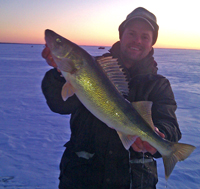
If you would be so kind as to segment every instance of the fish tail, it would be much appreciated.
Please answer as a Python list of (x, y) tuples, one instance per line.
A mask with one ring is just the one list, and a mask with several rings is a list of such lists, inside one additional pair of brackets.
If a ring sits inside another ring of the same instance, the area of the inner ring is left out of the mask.
[(163, 161), (165, 169), (165, 176), (166, 180), (168, 179), (175, 166), (178, 161), (182, 161), (184, 160), (194, 151), (195, 147), (191, 145), (187, 144), (179, 143), (173, 143), (172, 146), (172, 153), (168, 156), (163, 156)]

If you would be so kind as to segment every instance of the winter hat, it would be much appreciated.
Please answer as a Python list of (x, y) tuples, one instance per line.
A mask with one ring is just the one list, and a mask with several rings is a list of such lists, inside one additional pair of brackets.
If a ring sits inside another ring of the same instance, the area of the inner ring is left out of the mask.
[(120, 39), (128, 23), (134, 19), (142, 19), (146, 21), (151, 27), (153, 31), (153, 44), (151, 45), (154, 45), (157, 39), (159, 26), (157, 24), (157, 20), (155, 15), (144, 8), (143, 7), (139, 7), (134, 10), (127, 16), (126, 20), (123, 21), (119, 27), (119, 33)]

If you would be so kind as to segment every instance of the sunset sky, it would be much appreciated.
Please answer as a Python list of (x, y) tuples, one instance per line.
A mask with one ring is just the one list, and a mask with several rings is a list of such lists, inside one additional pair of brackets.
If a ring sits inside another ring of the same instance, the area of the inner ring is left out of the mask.
[(160, 28), (158, 40), (155, 47), (162, 48), (173, 48), (196, 49), (200, 49), (200, 26), (199, 21), (200, 17), (199, 4), (198, 0), (183, 1), (181, 0), (168, 0), (166, 1), (156, 0), (78, 0), (0, 0), (0, 42), (23, 43), (35, 43), (44, 44), (44, 29), (51, 29), (63, 36), (79, 45), (85, 45), (110, 46), (119, 39), (118, 34), (118, 27), (130, 12), (136, 8), (141, 6), (156, 14), (158, 24)]

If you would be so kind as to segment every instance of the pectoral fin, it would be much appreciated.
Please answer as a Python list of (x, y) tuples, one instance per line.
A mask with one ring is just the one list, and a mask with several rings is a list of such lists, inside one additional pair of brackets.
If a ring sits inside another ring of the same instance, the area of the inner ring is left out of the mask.
[(75, 91), (74, 87), (68, 82), (67, 82), (63, 85), (61, 95), (63, 100), (65, 101), (70, 97), (74, 95)]
[(128, 150), (138, 137), (139, 136), (136, 136), (126, 135), (122, 133), (119, 131), (117, 131), (117, 132), (122, 143), (126, 150)]

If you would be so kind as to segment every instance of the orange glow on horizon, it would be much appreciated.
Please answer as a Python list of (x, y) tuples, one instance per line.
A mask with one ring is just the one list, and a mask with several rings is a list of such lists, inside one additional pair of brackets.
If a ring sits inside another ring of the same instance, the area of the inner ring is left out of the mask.
[[(199, 13), (199, 7), (192, 1), (188, 4), (182, 4), (181, 8), (177, 10), (178, 2), (170, 0), (163, 6), (163, 1), (133, 1), (129, 0), (119, 1), (108, 0), (94, 1), (90, 0), (86, 1), (78, 1), (80, 0), (58, 2), (54, 0), (48, 2), (42, 1), (38, 1), (30, 2), (25, 0), (21, 0), (20, 3), (17, 1), (13, 1), (9, 3), (11, 1), (6, 1), (1, 4), (0, 19), (0, 42), (15, 43), (24, 43), (43, 44), (45, 43), (44, 34), (45, 29), (51, 29), (75, 43), (79, 45), (104, 46), (112, 46), (115, 42), (119, 40), (118, 29), (120, 24), (132, 10), (140, 6), (144, 7), (155, 14), (157, 17), (159, 28), (159, 35), (155, 48), (170, 48), (193, 49), (200, 49), (200, 27), (198, 23)], [(154, 5), (156, 2), (156, 8)], [(172, 2), (174, 6), (171, 6)]]
[[(188, 37), (184, 36), (177, 37), (173, 37), (165, 35), (166, 36), (159, 35), (159, 37), (155, 45), (154, 44), (154, 48), (166, 48), (187, 49), (195, 49), (200, 50), (200, 40), (194, 40), (198, 38), (194, 35), (192, 39)], [(115, 32), (112, 36), (111, 32), (110, 35), (106, 34), (106, 36), (100, 35), (95, 35), (95, 33), (88, 38), (87, 37), (83, 35), (81, 36), (69, 34), (60, 34), (63, 36), (73, 42), (79, 45), (96, 46), (112, 46), (115, 42), (119, 40), (118, 33), (119, 32)], [(26, 32), (18, 33), (16, 32), (15, 34), (9, 33), (2, 38), (0, 34), (0, 42), (11, 43), (24, 43), (41, 44), (45, 44), (44, 35), (44, 31), (41, 32), (33, 33), (26, 34)]]

